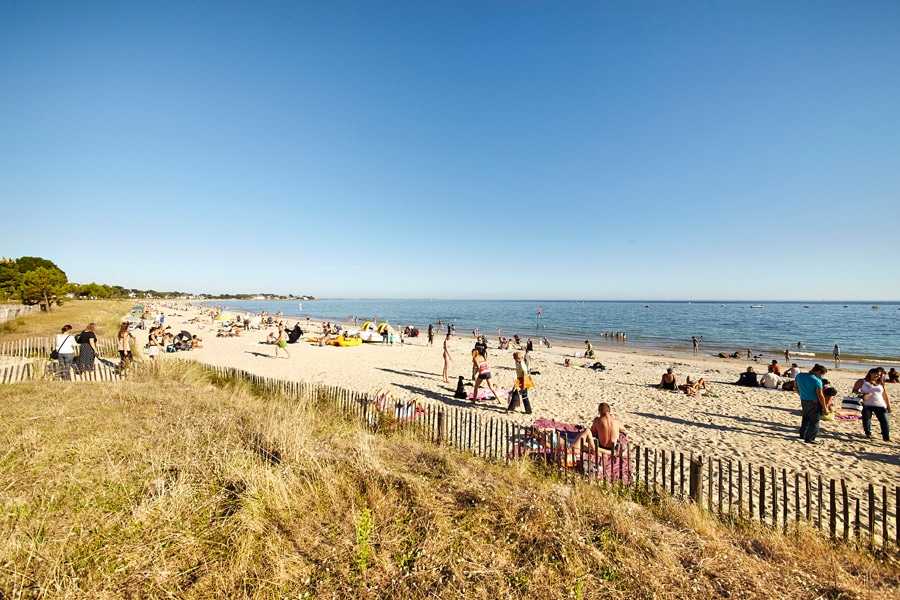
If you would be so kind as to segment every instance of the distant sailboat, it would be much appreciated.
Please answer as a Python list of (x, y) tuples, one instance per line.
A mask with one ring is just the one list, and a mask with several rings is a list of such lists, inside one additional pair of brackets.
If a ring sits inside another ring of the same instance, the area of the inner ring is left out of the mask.
[(750, 308), (756, 309), (760, 309), (764, 308), (764, 306), (760, 304), (761, 305), (751, 305)]

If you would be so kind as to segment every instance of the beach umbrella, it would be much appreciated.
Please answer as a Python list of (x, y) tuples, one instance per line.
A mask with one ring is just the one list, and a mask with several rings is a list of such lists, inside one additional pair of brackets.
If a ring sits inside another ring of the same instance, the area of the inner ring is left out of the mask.
[(217, 320), (222, 321), (229, 321), (233, 319), (233, 314), (229, 311), (222, 311), (217, 315)]

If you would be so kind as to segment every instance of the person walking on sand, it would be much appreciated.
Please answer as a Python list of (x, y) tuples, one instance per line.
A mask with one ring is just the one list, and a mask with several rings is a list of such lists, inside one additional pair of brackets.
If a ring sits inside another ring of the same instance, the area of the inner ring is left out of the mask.
[(279, 323), (278, 330), (278, 336), (276, 339), (275, 358), (277, 359), (279, 355), (279, 350), (283, 350), (285, 354), (287, 359), (292, 358), (286, 348), (287, 342), (287, 338), (285, 334), (285, 329), (283, 325)]
[(427, 345), (432, 347), (434, 338), (435, 332), (435, 330), (433, 324), (429, 324), (427, 334)]
[(129, 322), (124, 322), (120, 325), (120, 329), (117, 336), (118, 338), (118, 349), (120, 356), (120, 361), (122, 366), (126, 366), (132, 362), (132, 354), (130, 344), (130, 342), (133, 337), (129, 330)]
[(815, 364), (809, 373), (800, 373), (796, 376), (794, 389), (801, 398), (802, 417), (799, 434), (806, 444), (823, 444), (816, 440), (820, 427), (821, 418), (828, 401), (824, 398), (822, 377), (827, 373), (827, 369), (819, 364)]
[(835, 344), (833, 350), (833, 356), (834, 360), (835, 368), (836, 369), (840, 368), (841, 361), (840, 356), (840, 349), (838, 344)]
[(444, 362), (442, 375), (444, 383), (449, 383), (449, 370), (451, 361), (451, 357), (449, 349), (449, 341), (452, 335), (448, 332), (446, 335), (443, 345), (443, 360)]
[[(486, 359), (488, 355), (487, 349), (487, 344), (483, 335), (478, 335), (476, 338), (476, 342), (474, 346), (474, 351), (481, 355)], [(472, 378), (474, 381), (477, 377), (477, 365), (473, 364), (472, 374)]]
[(521, 399), (526, 414), (531, 414), (532, 410), (528, 394), (528, 389), (534, 387), (527, 365), (524, 361), (522, 353), (516, 350), (513, 355), (515, 363), (516, 373), (515, 391), (510, 397), (510, 401), (505, 412), (514, 411), (516, 406), (517, 394)]
[(94, 372), (94, 363), (97, 352), (97, 338), (95, 333), (96, 323), (91, 322), (77, 337), (76, 341), (79, 345), (79, 355), (76, 364), (78, 372)]
[(477, 374), (471, 402), (476, 403), (478, 398), (478, 392), (483, 382), (486, 383), (488, 388), (495, 398), (499, 400), (499, 397), (492, 386), (491, 381), (491, 372), (486, 358), (473, 348), (472, 352), (473, 364), (476, 370)]
[(60, 375), (65, 380), (71, 380), (71, 375), (70, 370), (73, 364), (75, 354), (74, 339), (70, 332), (72, 329), (72, 325), (66, 325), (61, 329), (61, 333), (56, 335), (56, 348), (58, 356)]
[(693, 353), (696, 357), (698, 355), (699, 347), (699, 342), (696, 336), (692, 336)]

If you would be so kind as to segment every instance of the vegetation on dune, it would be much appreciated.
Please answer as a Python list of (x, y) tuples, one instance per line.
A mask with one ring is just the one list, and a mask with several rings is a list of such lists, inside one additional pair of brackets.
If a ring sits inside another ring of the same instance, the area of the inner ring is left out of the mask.
[(114, 336), (124, 316), (132, 305), (128, 300), (100, 300), (68, 303), (50, 312), (37, 312), (0, 324), (0, 342), (35, 337), (49, 337), (58, 333), (63, 325), (70, 324), (77, 331), (81, 331), (88, 323), (93, 322), (98, 325), (98, 336)]
[(419, 439), (413, 429), (377, 436), (333, 412), (327, 399), (303, 402), (262, 395), (245, 381), (219, 380), (193, 363), (163, 361), (136, 367), (126, 382), (74, 384), (46, 381), (0, 387), (0, 426), (7, 444), (2, 460), (3, 540), (0, 544), (0, 597), (120, 597), (137, 596), (295, 598), (771, 598), (896, 598), (899, 570), (896, 556), (831, 545), (816, 533), (803, 530), (787, 535), (748, 525), (725, 526), (692, 506), (656, 498), (639, 504), (595, 485), (560, 483), (527, 461), (495, 465)]

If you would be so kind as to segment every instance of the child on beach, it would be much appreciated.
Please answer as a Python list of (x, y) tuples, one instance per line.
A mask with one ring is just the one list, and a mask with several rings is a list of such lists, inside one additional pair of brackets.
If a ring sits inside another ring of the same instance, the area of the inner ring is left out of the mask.
[(279, 355), (279, 349), (285, 352), (287, 360), (288, 359), (292, 358), (286, 348), (287, 342), (284, 326), (279, 324), (278, 332), (278, 336), (276, 340), (275, 357), (277, 359)]
[(491, 383), (491, 372), (486, 358), (475, 349), (472, 350), (473, 365), (476, 371), (477, 375), (475, 382), (475, 386), (473, 391), (472, 402), (476, 404), (478, 397), (478, 392), (483, 382), (486, 383), (490, 391), (495, 399), (500, 400)]

